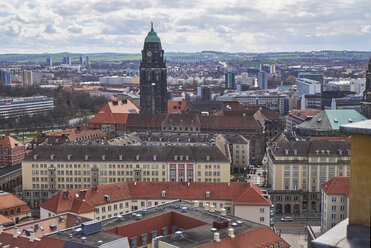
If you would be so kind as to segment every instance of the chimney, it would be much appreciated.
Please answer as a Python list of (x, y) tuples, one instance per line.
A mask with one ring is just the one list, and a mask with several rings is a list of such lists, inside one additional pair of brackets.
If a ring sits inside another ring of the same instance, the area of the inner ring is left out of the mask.
[(229, 228), (228, 231), (228, 236), (232, 238), (236, 237), (235, 236), (234, 233), (234, 229), (233, 228)]
[(214, 241), (216, 242), (220, 242), (221, 241), (220, 238), (220, 233), (216, 232), (214, 234)]
[(199, 207), (199, 201), (196, 200), (193, 202), (194, 206), (195, 207)]
[(226, 209), (224, 208), (221, 209), (221, 214), (222, 216), (226, 216)]
[(212, 204), (210, 204), (210, 212), (215, 212), (215, 206)]
[(32, 242), (34, 242), (35, 238), (35, 233), (33, 232), (31, 232), (29, 241)]
[(14, 230), (13, 238), (17, 238), (19, 234), (18, 231), (18, 227), (15, 227)]
[(208, 211), (210, 208), (209, 209), (209, 204), (205, 203), (204, 206), (204, 210)]

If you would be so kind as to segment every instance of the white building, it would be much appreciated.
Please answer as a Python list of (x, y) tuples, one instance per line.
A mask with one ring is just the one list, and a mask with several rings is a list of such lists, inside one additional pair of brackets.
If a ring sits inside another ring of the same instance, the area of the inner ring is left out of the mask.
[(26, 115), (43, 114), (53, 109), (54, 107), (53, 98), (49, 98), (45, 96), (35, 96), (33, 97), (11, 98), (0, 99), (0, 118), (8, 118), (17, 116)]
[(336, 177), (321, 185), (321, 231), (322, 233), (326, 232), (333, 227), (342, 221), (348, 218), (349, 212), (349, 185), (350, 177)]

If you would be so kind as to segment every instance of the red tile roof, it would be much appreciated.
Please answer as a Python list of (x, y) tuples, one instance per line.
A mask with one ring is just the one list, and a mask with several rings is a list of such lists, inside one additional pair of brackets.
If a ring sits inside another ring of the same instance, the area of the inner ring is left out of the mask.
[(349, 190), (350, 186), (349, 185), (350, 177), (335, 177), (320, 186), (322, 188), (326, 194), (333, 195), (345, 195), (349, 196)]
[(306, 109), (302, 110), (296, 109), (294, 109), (290, 111), (289, 114), (290, 115), (296, 116), (304, 120), (308, 117), (312, 117), (316, 115), (321, 112), (321, 110), (315, 109)]
[(31, 212), (31, 210), (26, 203), (14, 195), (10, 193), (4, 192), (3, 191), (0, 195), (0, 210), (9, 210), (8, 213), (9, 217), (10, 215), (10, 210), (8, 209), (13, 209), (15, 213), (13, 214), (20, 214), (16, 212), (16, 208), (20, 207), (20, 213), (29, 212)]
[[(232, 182), (233, 183), (218, 183), (194, 182), (190, 183), (174, 182), (120, 182), (120, 183), (101, 185), (97, 186), (98, 192), (94, 192), (94, 187), (86, 188), (86, 197), (81, 197), (82, 193), (79, 189), (68, 192), (69, 197), (64, 197), (67, 191), (62, 192), (39, 205), (43, 208), (57, 213), (61, 213), (71, 211), (77, 213), (95, 211), (95, 206), (108, 203), (104, 195), (109, 195), (111, 202), (121, 201), (127, 199), (191, 199), (206, 199), (206, 191), (210, 192), (210, 199), (230, 200), (239, 205), (271, 205), (271, 201), (263, 196), (263, 193), (259, 187), (253, 184)], [(162, 191), (165, 191), (165, 197), (162, 197)]]
[[(30, 242), (30, 239), (26, 237), (20, 236), (19, 236), (16, 238), (13, 237), (13, 234), (5, 233), (4, 232), (0, 234), (0, 240), (2, 247), (9, 245), (9, 247), (14, 248), (12, 247), (27, 248), (35, 248), (39, 247), (40, 241), (38, 240), (34, 240), (34, 242)], [(53, 248), (56, 246), (52, 246)]]
[(1, 214), (0, 215), (0, 225), (5, 225), (10, 223), (14, 223), (13, 220), (12, 220)]
[(219, 242), (213, 242), (203, 245), (197, 247), (202, 248), (242, 248), (261, 248), (270, 247), (270, 245), (278, 244), (279, 245), (282, 241), (282, 247), (287, 248), (291, 246), (288, 243), (267, 226), (265, 226), (260, 228), (250, 231), (238, 234), (234, 238), (230, 237), (224, 238)]
[(91, 120), (89, 124), (91, 128), (96, 124), (117, 124), (126, 125), (127, 119), (127, 115), (131, 113), (132, 114), (139, 113), (139, 109), (129, 100), (128, 101), (127, 99), (125, 104), (124, 101), (117, 101), (117, 105), (112, 102), (108, 102)]
[(24, 145), (16, 140), (10, 136), (7, 136), (3, 135), (1, 136), (0, 137), (0, 149), (5, 148), (7, 149), (12, 148), (24, 146)]

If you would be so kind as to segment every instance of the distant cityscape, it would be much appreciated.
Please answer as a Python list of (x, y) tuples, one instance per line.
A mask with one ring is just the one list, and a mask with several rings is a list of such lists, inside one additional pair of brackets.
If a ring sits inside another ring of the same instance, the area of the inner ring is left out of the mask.
[(196, 53), (165, 53), (160, 38), (152, 24), (140, 54), (34, 54), (0, 55), (0, 247), (7, 247), (275, 247), (370, 247), (370, 193), (371, 97), (371, 52), (332, 51), (251, 54), (208, 51)]

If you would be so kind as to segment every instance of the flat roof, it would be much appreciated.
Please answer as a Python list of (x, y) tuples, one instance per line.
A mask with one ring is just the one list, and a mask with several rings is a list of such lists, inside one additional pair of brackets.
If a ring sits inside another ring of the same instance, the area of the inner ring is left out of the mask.
[(367, 135), (371, 135), (371, 120), (364, 120), (366, 121), (362, 121), (354, 123), (343, 125), (340, 126), (340, 131), (352, 134), (358, 134)]
[[(235, 234), (243, 233), (265, 226), (260, 224), (232, 216), (222, 216), (217, 212), (212, 213), (203, 209), (202, 207), (195, 207), (191, 204), (180, 200), (176, 200), (171, 202), (147, 208), (146, 207), (147, 213), (143, 215), (141, 210), (130, 212), (123, 215), (121, 219), (117, 216), (101, 220), (102, 231), (88, 235), (83, 235), (80, 229), (82, 225), (80, 225), (46, 235), (54, 238), (78, 243), (82, 243), (81, 238), (86, 237), (85, 245), (97, 246), (99, 240), (103, 241), (104, 244), (124, 237), (108, 232), (109, 229), (118, 228), (133, 223), (137, 223), (144, 220), (171, 212), (177, 213), (196, 220), (197, 221), (205, 222), (206, 224), (187, 230), (182, 230), (182, 238), (177, 238), (169, 229), (169, 235), (162, 238), (161, 241), (177, 246), (184, 247), (193, 247), (213, 242), (214, 236), (210, 229), (213, 228), (213, 222), (217, 220), (224, 219), (229, 220), (229, 226), (222, 230), (218, 230), (221, 239), (228, 237), (228, 229), (232, 223), (237, 223), (237, 221), (244, 221), (235, 227)], [(142, 216), (142, 220), (136, 220), (132, 213), (142, 214)], [(139, 242), (140, 236), (144, 231), (138, 230), (137, 238)], [(182, 207), (187, 207), (187, 212), (182, 212)]]

